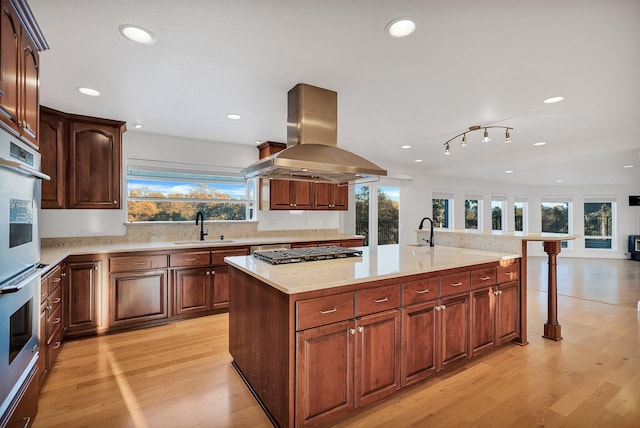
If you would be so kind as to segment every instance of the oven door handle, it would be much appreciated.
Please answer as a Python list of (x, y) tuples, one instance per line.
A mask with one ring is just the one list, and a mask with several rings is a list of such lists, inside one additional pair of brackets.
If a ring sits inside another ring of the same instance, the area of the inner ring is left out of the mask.
[(24, 287), (23, 286), (22, 284), (16, 284), (18, 285), (8, 286), (0, 288), (0, 294), (8, 294), (17, 292)]
[(35, 169), (29, 167), (18, 162), (12, 161), (5, 158), (0, 157), (0, 166), (4, 167), (11, 170), (27, 175), (46, 180), (51, 180), (50, 176), (40, 172)]

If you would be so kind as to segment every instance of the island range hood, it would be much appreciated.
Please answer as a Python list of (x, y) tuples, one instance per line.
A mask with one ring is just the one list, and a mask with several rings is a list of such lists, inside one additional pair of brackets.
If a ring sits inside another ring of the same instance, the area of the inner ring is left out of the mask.
[(344, 183), (365, 180), (387, 175), (387, 171), (373, 163), (355, 154), (337, 147), (337, 92), (305, 84), (298, 84), (288, 92), (287, 148), (268, 157), (262, 159), (241, 171), (245, 178), (257, 177), (335, 183)]

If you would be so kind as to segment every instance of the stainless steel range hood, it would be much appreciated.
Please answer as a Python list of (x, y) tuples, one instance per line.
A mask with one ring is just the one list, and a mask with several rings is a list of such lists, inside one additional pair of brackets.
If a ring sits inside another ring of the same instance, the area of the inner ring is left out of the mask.
[(351, 182), (379, 176), (387, 176), (387, 171), (367, 160), (355, 154), (337, 147), (337, 93), (332, 91), (305, 84), (298, 84), (288, 92), (287, 149), (260, 160), (241, 171), (245, 178), (259, 177), (280, 179), (337, 183)]

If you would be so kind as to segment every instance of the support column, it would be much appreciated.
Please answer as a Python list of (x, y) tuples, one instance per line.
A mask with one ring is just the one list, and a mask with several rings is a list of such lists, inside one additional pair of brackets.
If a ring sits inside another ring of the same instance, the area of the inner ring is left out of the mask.
[(558, 321), (557, 314), (557, 256), (561, 250), (561, 241), (544, 241), (544, 250), (548, 255), (548, 316), (547, 321), (544, 326), (544, 333), (542, 337), (556, 341), (562, 340), (561, 331), (561, 327)]

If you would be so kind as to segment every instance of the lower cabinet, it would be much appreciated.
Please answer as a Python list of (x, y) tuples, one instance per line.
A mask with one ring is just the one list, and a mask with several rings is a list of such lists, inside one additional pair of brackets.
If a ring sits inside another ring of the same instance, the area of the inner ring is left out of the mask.
[(110, 280), (109, 312), (109, 328), (130, 327), (141, 325), (147, 325), (156, 321), (166, 320), (169, 316), (169, 307), (167, 276), (167, 270), (153, 270), (149, 271), (111, 273)]
[(443, 298), (439, 307), (441, 322), (440, 326), (441, 362), (443, 368), (461, 359), (465, 359), (469, 357), (469, 331), (470, 327), (469, 318), (470, 298), (468, 292), (462, 295)]
[(38, 380), (40, 367), (36, 364), (29, 373), (25, 382), (12, 402), (4, 415), (0, 414), (0, 427), (7, 428), (27, 428), (32, 426), (38, 411), (39, 384)]
[(492, 286), (472, 291), (471, 302), (471, 339), (472, 355), (478, 355), (504, 343), (510, 342), (519, 335), (519, 285), (518, 280), (506, 283)]
[(100, 282), (102, 261), (97, 259), (90, 259), (85, 261), (71, 261), (66, 264), (67, 278), (65, 284), (65, 293), (64, 297), (66, 313), (65, 319), (66, 335), (70, 337), (97, 333), (102, 327), (101, 301), (102, 301)]
[(516, 280), (503, 284), (499, 284), (497, 288), (495, 311), (495, 335), (496, 345), (498, 345), (509, 342), (517, 338), (520, 330), (519, 322), (520, 318), (519, 303), (520, 299), (519, 290), (519, 284)]
[(440, 312), (435, 309), (439, 307), (437, 299), (423, 303), (419, 303), (403, 308), (402, 373), (402, 386), (407, 386), (423, 380), (435, 374), (438, 368), (438, 346), (439, 320), (437, 316)]
[(176, 269), (174, 272), (174, 292), (175, 306), (174, 310), (176, 315), (181, 315), (193, 313), (210, 311), (212, 308), (212, 270), (209, 266), (204, 268), (198, 268)]
[(229, 269), (227, 265), (221, 265), (219, 266), (214, 266), (213, 272), (213, 309), (219, 309), (228, 308), (229, 304)]

